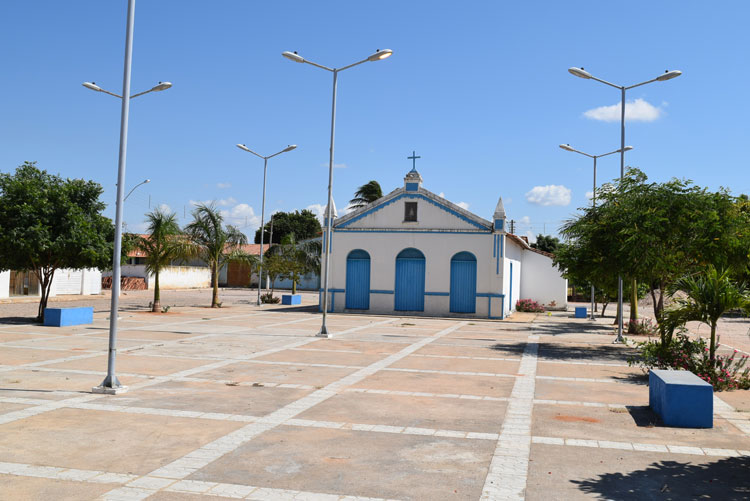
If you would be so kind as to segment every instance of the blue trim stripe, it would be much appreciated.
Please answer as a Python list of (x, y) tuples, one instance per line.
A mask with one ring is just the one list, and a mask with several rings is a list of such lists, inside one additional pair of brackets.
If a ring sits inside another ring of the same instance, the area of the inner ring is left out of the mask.
[(370, 292), (372, 294), (394, 294), (394, 291), (392, 290), (375, 290), (371, 289)]
[[(339, 289), (329, 288), (328, 291), (330, 293), (345, 293), (345, 289)], [(319, 292), (324, 292), (324, 289), (320, 287)]]
[(505, 257), (504, 252), (504, 242), (505, 240), (504, 235), (500, 235), (500, 257)]
[(442, 230), (420, 229), (362, 229), (338, 228), (334, 228), (333, 232), (350, 233), (402, 233), (406, 234), (410, 233), (431, 234), (487, 234), (489, 230), (482, 231), (470, 230)]
[(450, 293), (444, 292), (425, 292), (424, 294), (427, 296), (450, 296)]
[(463, 215), (443, 204), (437, 202), (421, 194), (411, 193), (403, 193), (390, 200), (365, 211), (340, 225), (339, 228), (343, 228), (377, 211), (382, 209), (391, 204), (403, 198), (412, 199), (422, 199), (474, 226), (478, 228), (489, 232), (490, 231), (486, 226), (475, 221)]
[(493, 258), (497, 257), (496, 256), (497, 239), (497, 235), (493, 235)]
[(505, 297), (505, 295), (500, 293), (477, 293), (476, 295), (479, 297), (485, 297), (498, 298)]

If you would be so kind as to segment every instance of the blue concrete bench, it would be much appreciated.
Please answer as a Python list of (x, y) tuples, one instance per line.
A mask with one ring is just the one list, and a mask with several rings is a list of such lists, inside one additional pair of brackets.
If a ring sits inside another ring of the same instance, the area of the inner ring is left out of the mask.
[(57, 327), (74, 325), (89, 324), (93, 322), (93, 307), (77, 307), (75, 308), (45, 308), (44, 313), (44, 325)]
[(293, 295), (290, 294), (286, 295), (282, 295), (282, 305), (294, 305), (301, 304), (301, 295), (297, 294)]
[(649, 406), (661, 417), (664, 424), (668, 426), (688, 428), (713, 428), (713, 389), (711, 385), (689, 371), (659, 370), (651, 370), (649, 374)]
[(587, 318), (587, 308), (585, 307), (575, 307), (575, 313), (574, 317), (577, 318)]

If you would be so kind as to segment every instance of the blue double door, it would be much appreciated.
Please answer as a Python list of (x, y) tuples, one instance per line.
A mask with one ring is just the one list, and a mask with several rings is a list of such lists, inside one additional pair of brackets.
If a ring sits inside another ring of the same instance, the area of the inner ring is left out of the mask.
[(450, 312), (457, 313), (476, 313), (476, 293), (477, 271), (477, 264), (475, 256), (468, 252), (460, 252), (453, 256), (451, 260), (450, 275)]
[(345, 305), (346, 309), (358, 309), (365, 310), (369, 309), (370, 281), (370, 256), (365, 250), (353, 250), (347, 257), (346, 288)]
[(402, 250), (397, 256), (396, 261), (396, 267), (394, 309), (397, 311), (424, 311), (425, 275), (425, 257), (419, 250), (411, 248)]

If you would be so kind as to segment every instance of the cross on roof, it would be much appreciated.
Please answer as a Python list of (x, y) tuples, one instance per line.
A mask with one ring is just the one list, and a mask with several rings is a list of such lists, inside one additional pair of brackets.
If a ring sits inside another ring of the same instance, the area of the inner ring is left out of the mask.
[(406, 158), (408, 159), (412, 159), (413, 161), (413, 166), (412, 171), (415, 172), (416, 172), (416, 159), (418, 159), (422, 157), (420, 156), (416, 156), (416, 154), (414, 150), (412, 156)]

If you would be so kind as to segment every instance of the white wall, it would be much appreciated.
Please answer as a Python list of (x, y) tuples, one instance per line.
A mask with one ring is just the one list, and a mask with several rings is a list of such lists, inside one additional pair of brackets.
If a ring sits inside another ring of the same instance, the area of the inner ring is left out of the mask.
[[(206, 267), (180, 266), (171, 266), (163, 269), (160, 273), (160, 289), (206, 288), (211, 286), (210, 280), (211, 276), (210, 269)], [(148, 282), (148, 289), (154, 288), (154, 277), (150, 276)]]
[[(210, 269), (203, 266), (169, 266), (162, 269), (160, 273), (160, 289), (207, 288), (211, 286), (210, 279)], [(145, 269), (145, 265), (123, 265), (121, 268), (121, 277), (135, 277), (146, 278), (147, 289), (153, 289), (155, 285), (155, 281), (154, 276), (147, 273)], [(104, 276), (112, 276), (112, 271), (104, 272)]]
[[(469, 251), (477, 258), (477, 293), (501, 293), (502, 267), (498, 273), (493, 252), (493, 233), (452, 233), (438, 232), (412, 233), (392, 232), (388, 233), (335, 231), (331, 251), (331, 273), (329, 279), (329, 289), (345, 289), (346, 279), (346, 257), (353, 249), (362, 249), (368, 252), (371, 260), (370, 289), (392, 292), (390, 293), (370, 293), (370, 311), (378, 313), (394, 312), (395, 264), (397, 254), (407, 248), (416, 248), (425, 255), (425, 292), (450, 293), (450, 260), (457, 252)], [(435, 296), (425, 295), (424, 315), (449, 315), (449, 296)], [(477, 297), (475, 316), (487, 317), (489, 313), (487, 297)], [(334, 311), (344, 311), (345, 293), (335, 293)], [(492, 316), (500, 316), (500, 300), (492, 299)]]
[[(532, 251), (526, 250), (523, 254), (523, 262), (524, 272), (521, 276), (521, 294), (523, 298), (530, 298), (542, 304), (548, 309), (567, 309), (567, 279), (563, 278), (550, 257)], [(555, 306), (549, 305), (554, 301)]]
[(11, 271), (0, 271), (0, 298), (9, 298), (10, 275)]

